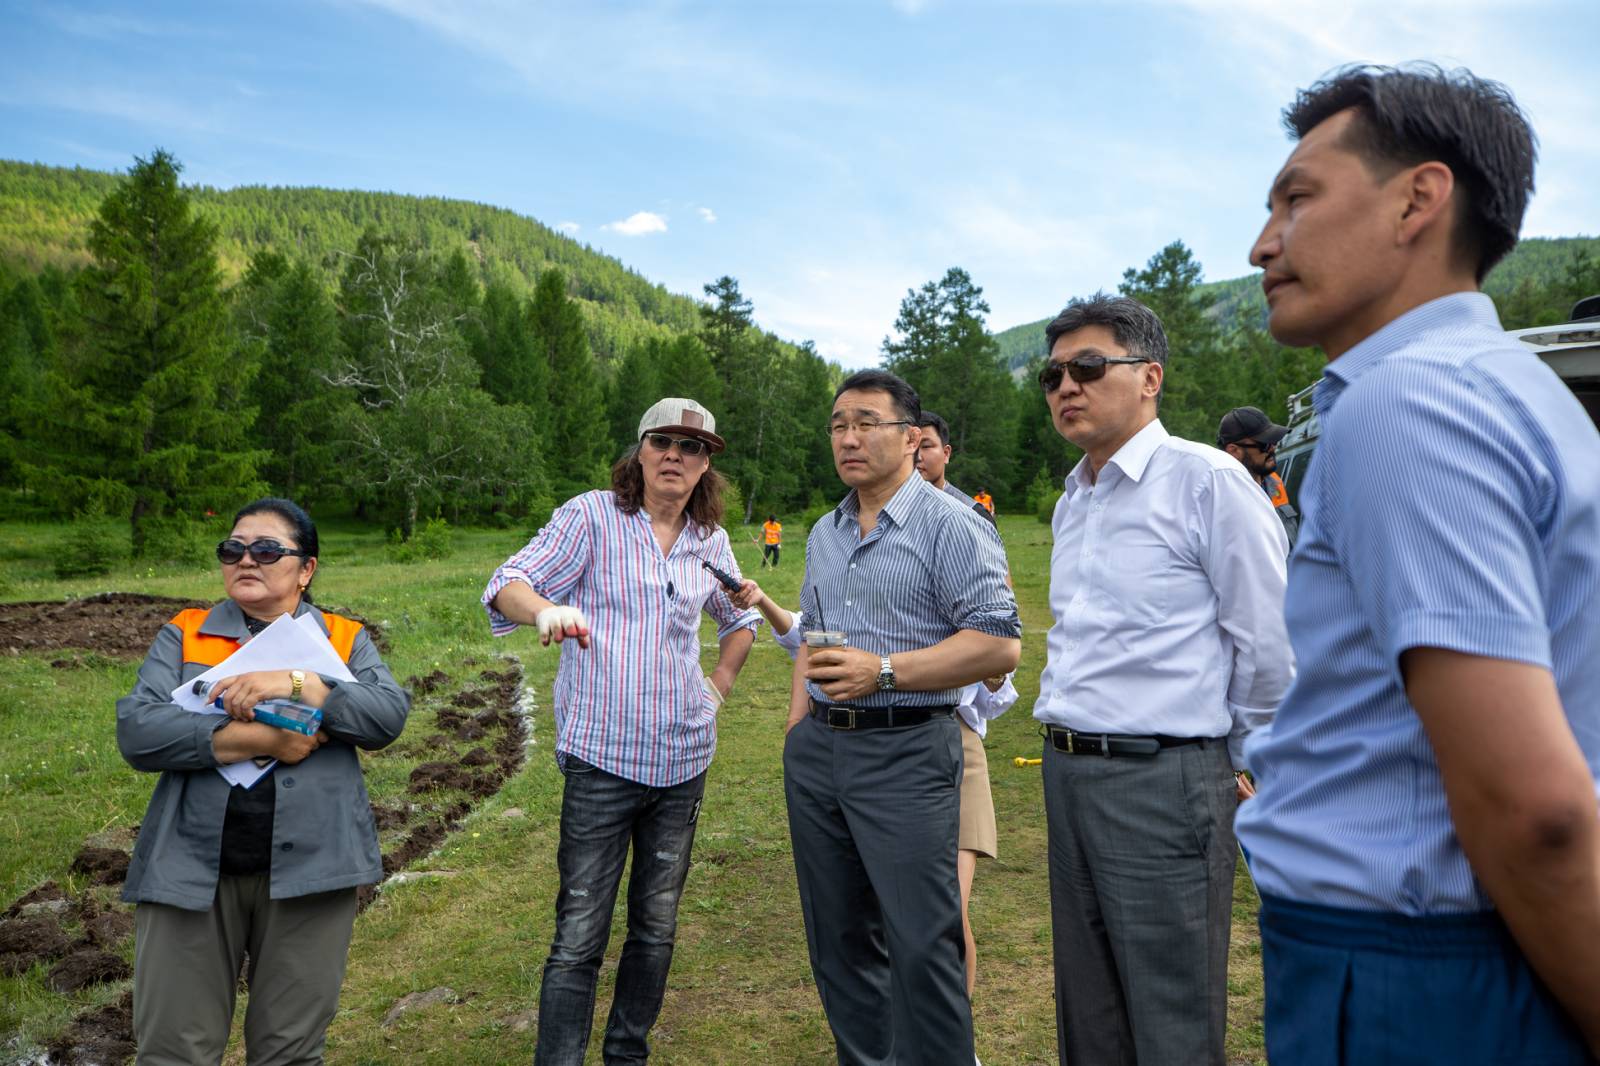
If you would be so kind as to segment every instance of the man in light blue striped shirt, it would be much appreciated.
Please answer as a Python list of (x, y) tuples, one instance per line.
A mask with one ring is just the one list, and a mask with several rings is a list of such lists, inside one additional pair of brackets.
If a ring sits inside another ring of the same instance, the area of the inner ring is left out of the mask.
[(1270, 189), (1268, 221), (1250, 256), (1264, 274), (1272, 334), (1285, 344), (1321, 346), (1331, 360), (1313, 395), (1323, 435), (1301, 491), (1304, 525), (1289, 571), (1287, 622), (1300, 671), (1268, 735), (1254, 737), (1246, 756), (1260, 789), (1236, 821), (1261, 892), (1268, 1057), (1280, 1063), (1590, 1063), (1600, 1046), (1600, 632), (1600, 433), (1555, 374), (1501, 329), (1492, 302), (1476, 290), (1490, 267), (1514, 245), (1532, 182), (1534, 137), (1506, 89), (1458, 70), (1349, 68), (1303, 92), (1284, 118), (1298, 144)]
[(862, 371), (840, 384), (828, 428), (837, 470), (851, 491), (836, 509), (814, 523), (807, 542), (802, 627), (808, 646), (827, 630), (844, 633), (847, 645), (802, 647), (796, 660), (783, 758), (785, 791), (798, 884), (812, 968), (841, 1062), (855, 1066), (972, 1066), (975, 1056), (965, 973), (957, 861), (962, 745), (954, 713), (967, 684), (1014, 670), (1020, 654), (1020, 623), (999, 538), (990, 525), (915, 473), (920, 401), (908, 383), (884, 371)]

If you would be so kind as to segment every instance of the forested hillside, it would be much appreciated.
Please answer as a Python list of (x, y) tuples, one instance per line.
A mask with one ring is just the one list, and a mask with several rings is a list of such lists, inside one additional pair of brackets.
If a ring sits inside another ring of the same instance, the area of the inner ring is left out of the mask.
[[(251, 495), (270, 491), (393, 529), (398, 552), (416, 551), (438, 520), (536, 529), (559, 501), (608, 482), (608, 467), (636, 441), (638, 418), (661, 395), (690, 395), (710, 407), (729, 446), (714, 462), (731, 483), (730, 525), (770, 511), (815, 516), (843, 495), (824, 431), (841, 369), (822, 360), (811, 343), (784, 341), (754, 326), (754, 309), (731, 275), (708, 280), (699, 299), (668, 293), (617, 262), (513, 212), (460, 201), (319, 189), (183, 187), (180, 162), (160, 150), (122, 175), (0, 162), (0, 516), (92, 518), (81, 529), (119, 527), (112, 554), (195, 559), (216, 531), (208, 525)], [(1077, 453), (1054, 429), (1037, 379), (1042, 322), (992, 335), (980, 281), (958, 265), (905, 294), (881, 355), (951, 427), (951, 480), (969, 490), (990, 489), (1002, 510), (1047, 514)], [(1320, 353), (1280, 346), (1263, 329), (1254, 278), (1201, 285), (1202, 265), (1176, 240), (1125, 271), (1117, 291), (1144, 301), (1162, 318), (1172, 350), (1161, 420), (1175, 435), (1210, 442), (1222, 411), (1248, 403), (1284, 420), (1285, 399), (1320, 373)], [(1578, 296), (1600, 291), (1597, 240), (1529, 241), (1492, 276), (1507, 325), (1559, 321)], [(90, 538), (71, 558), (103, 558)]]
[(735, 279), (725, 276), (705, 285), (706, 302), (667, 292), (616, 262), (513, 212), (459, 201), (316, 189), (207, 189), (181, 186), (179, 161), (159, 150), (123, 175), (0, 163), (0, 514), (126, 518), (135, 555), (191, 556), (203, 539), (201, 518), (267, 490), (394, 527), (406, 543), (430, 517), (536, 528), (557, 501), (608, 482), (609, 465), (633, 442), (642, 411), (663, 394), (691, 395), (711, 407), (732, 446), (717, 464), (734, 483), (733, 522), (757, 508), (803, 509), (836, 487), (822, 431), (837, 371), (808, 344), (794, 345), (757, 329)]
[[(1487, 277), (1484, 288), (1498, 304), (1504, 325), (1509, 329), (1563, 321), (1575, 300), (1598, 291), (1580, 291), (1572, 286), (1571, 279), (1594, 273), (1594, 265), (1600, 262), (1600, 237), (1571, 237), (1563, 238), (1530, 238), (1522, 241)], [(1198, 285), (1197, 293), (1214, 319), (1227, 326), (1245, 320), (1264, 326), (1266, 307), (1260, 288), (1259, 273)], [(1043, 333), (1050, 316), (995, 333), (1003, 361), (1014, 370), (1043, 355)]]
[[(369, 228), (445, 255), (459, 249), (468, 255), (484, 281), (498, 280), (525, 297), (531, 293), (540, 270), (556, 266), (567, 276), (570, 296), (577, 302), (597, 356), (605, 364), (638, 340), (696, 328), (696, 301), (652, 283), (614, 259), (513, 211), (460, 200), (363, 191), (249, 186), (226, 190), (191, 185), (187, 190), (196, 214), (213, 222), (218, 230), (217, 253), (225, 281), (242, 278), (254, 253), (266, 248), (336, 270), (329, 257), (351, 250)], [(72, 270), (89, 263), (88, 226), (103, 199), (119, 182), (120, 174), (0, 160), (0, 261), (33, 271), (49, 266)]]

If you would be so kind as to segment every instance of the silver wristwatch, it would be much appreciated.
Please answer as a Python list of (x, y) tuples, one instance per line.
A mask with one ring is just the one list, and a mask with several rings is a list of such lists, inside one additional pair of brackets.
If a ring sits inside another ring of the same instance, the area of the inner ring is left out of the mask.
[(879, 690), (886, 691), (894, 690), (896, 686), (896, 677), (888, 655), (882, 655), (881, 660), (881, 666), (877, 681)]

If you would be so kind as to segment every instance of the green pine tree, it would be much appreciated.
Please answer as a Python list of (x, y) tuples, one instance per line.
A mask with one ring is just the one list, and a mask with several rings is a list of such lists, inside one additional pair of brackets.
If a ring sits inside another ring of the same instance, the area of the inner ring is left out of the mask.
[(702, 288), (711, 303), (699, 305), (701, 323), (699, 336), (709, 350), (713, 366), (724, 380), (728, 379), (731, 364), (737, 360), (739, 346), (746, 332), (752, 328), (753, 304), (741, 293), (737, 280), (726, 274)]
[(567, 294), (565, 277), (559, 270), (550, 269), (541, 274), (528, 308), (528, 326), (538, 352), (544, 356), (548, 366), (548, 409), (550, 413), (550, 450), (547, 457), (551, 484), (560, 499), (606, 484), (609, 461), (610, 423), (607, 414), (602, 380), (591, 352), (581, 312)]
[(668, 345), (662, 338), (652, 337), (630, 346), (625, 351), (607, 388), (607, 403), (612, 451), (618, 455), (636, 442), (638, 422), (646, 409), (662, 395), (658, 367), (664, 360), (662, 353)]
[(87, 242), (93, 261), (80, 278), (83, 311), (92, 333), (77, 365), (53, 376), (54, 410), (61, 421), (51, 475), (72, 508), (109, 496), (128, 511), (135, 554), (144, 554), (149, 521), (167, 516), (179, 518), (228, 509), (261, 488), (256, 472), (265, 454), (249, 447), (248, 433), (256, 413), (238, 403), (255, 367), (232, 346), (217, 259), (215, 226), (194, 212), (178, 181), (180, 166), (171, 155), (158, 149), (148, 160), (138, 159), (125, 181), (103, 201)]
[(998, 346), (982, 320), (990, 309), (968, 272), (953, 266), (939, 281), (926, 283), (920, 290), (908, 291), (895, 322), (898, 339), (886, 338), (884, 343), (885, 367), (908, 381), (918, 392), (924, 407), (941, 415), (950, 425), (953, 456), (949, 479), (971, 492), (982, 486), (996, 490), (1014, 481), (1016, 398), (1011, 378), (1001, 361)]
[(1165, 427), (1176, 436), (1202, 442), (1214, 442), (1217, 424), (1224, 412), (1245, 402), (1260, 405), (1260, 398), (1242, 400), (1238, 397), (1248, 395), (1241, 377), (1241, 365), (1223, 349), (1221, 331), (1197, 291), (1202, 279), (1202, 267), (1182, 241), (1174, 241), (1153, 255), (1142, 270), (1127, 269), (1118, 291), (1143, 303), (1161, 319), (1168, 341), (1169, 357), (1165, 372), (1159, 417)]
[(337, 467), (338, 455), (335, 431), (350, 397), (327, 384), (333, 370), (339, 343), (337, 315), (319, 271), (302, 261), (273, 274), (262, 308), (262, 367), (250, 396), (259, 413), (255, 437), (271, 451), (261, 470), (275, 491), (303, 502), (328, 497), (335, 484), (324, 475)]

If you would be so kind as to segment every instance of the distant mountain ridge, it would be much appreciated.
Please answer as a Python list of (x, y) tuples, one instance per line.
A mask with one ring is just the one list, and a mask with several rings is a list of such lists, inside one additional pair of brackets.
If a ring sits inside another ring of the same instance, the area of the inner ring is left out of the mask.
[[(189, 186), (196, 208), (216, 222), (220, 230), (219, 253), (224, 274), (231, 280), (242, 274), (255, 250), (269, 248), (337, 270), (330, 260), (337, 252), (352, 249), (366, 227), (416, 241), (445, 256), (461, 248), (479, 265), (482, 278), (507, 281), (527, 295), (540, 271), (555, 265), (567, 273), (569, 293), (579, 301), (596, 352), (604, 362), (641, 335), (690, 332), (699, 326), (696, 300), (651, 282), (617, 260), (514, 211), (463, 200), (327, 188), (246, 186), (225, 190), (204, 186)], [(0, 261), (31, 272), (52, 266), (71, 270), (88, 263), (87, 231), (103, 199), (123, 178), (114, 172), (0, 160)]]
[[(1555, 280), (1568, 269), (1579, 251), (1586, 251), (1592, 257), (1600, 259), (1600, 237), (1575, 236), (1556, 238), (1526, 238), (1493, 270), (1485, 281), (1484, 290), (1497, 300), (1508, 295), (1525, 280), (1541, 285)], [(1226, 323), (1232, 323), (1242, 316), (1253, 316), (1264, 325), (1267, 308), (1260, 287), (1260, 273), (1205, 283), (1197, 288), (1202, 297), (1210, 300), (1209, 314)], [(1044, 328), (1053, 316), (1009, 328), (994, 334), (1006, 366), (1016, 370), (1044, 354)]]

